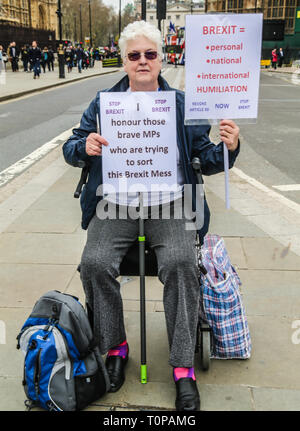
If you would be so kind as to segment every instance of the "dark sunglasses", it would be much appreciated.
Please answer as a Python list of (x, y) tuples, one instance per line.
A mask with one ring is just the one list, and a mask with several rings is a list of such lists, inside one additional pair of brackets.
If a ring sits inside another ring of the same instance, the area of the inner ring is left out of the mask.
[[(144, 54), (145, 58), (148, 60), (154, 60), (157, 58), (158, 54), (156, 51), (146, 51)], [(136, 61), (140, 59), (142, 53), (138, 52), (130, 52), (132, 53), (128, 53), (127, 56), (130, 61)]]

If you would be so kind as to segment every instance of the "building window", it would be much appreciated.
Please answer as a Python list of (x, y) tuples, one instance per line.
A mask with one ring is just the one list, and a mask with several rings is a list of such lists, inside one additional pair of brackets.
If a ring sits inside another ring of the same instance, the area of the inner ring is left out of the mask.
[(180, 15), (176, 15), (176, 20), (179, 20), (180, 19)]
[(170, 20), (171, 20), (171, 16), (167, 16), (167, 19)]
[(150, 18), (150, 20), (153, 20), (153, 15), (151, 15)]

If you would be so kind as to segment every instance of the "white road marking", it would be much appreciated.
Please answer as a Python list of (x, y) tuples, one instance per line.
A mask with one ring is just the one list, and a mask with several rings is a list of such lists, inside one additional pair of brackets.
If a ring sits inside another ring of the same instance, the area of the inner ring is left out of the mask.
[(260, 84), (260, 86), (265, 87), (265, 86), (270, 87), (294, 87), (293, 85), (285, 84)]
[(276, 102), (276, 103), (280, 102), (282, 103), (291, 102), (295, 102), (299, 103), (299, 99), (259, 99), (259, 102), (273, 102), (271, 103)]
[(265, 192), (268, 196), (269, 197), (271, 197), (291, 209), (300, 214), (300, 205), (293, 201), (283, 196), (275, 191), (264, 185), (258, 181), (244, 173), (243, 171), (235, 167), (234, 166), (231, 170), (237, 175), (244, 180), (261, 191)]
[(300, 189), (300, 184), (292, 184), (288, 185), (284, 185), (272, 186), (274, 188), (281, 191), (299, 191)]
[(78, 127), (79, 123), (72, 128), (65, 131), (59, 135), (43, 145), (22, 159), (7, 168), (0, 173), (0, 187), (2, 186), (27, 169), (36, 162), (42, 158), (48, 153), (62, 143), (60, 141), (65, 141), (72, 133), (72, 129)]

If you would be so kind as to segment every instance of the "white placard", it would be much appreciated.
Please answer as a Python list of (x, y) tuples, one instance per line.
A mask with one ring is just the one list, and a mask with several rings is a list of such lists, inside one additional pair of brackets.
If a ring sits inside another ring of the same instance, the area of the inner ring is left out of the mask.
[(253, 119), (257, 119), (261, 51), (263, 14), (220, 14), (186, 15), (186, 39), (185, 120), (185, 124), (194, 124), (202, 122), (213, 123), (220, 119)]
[(153, 190), (153, 186), (165, 184), (166, 186), (171, 187), (177, 184), (176, 137), (176, 113), (175, 92), (114, 92), (100, 93), (101, 134), (110, 144), (102, 147), (103, 186), (104, 193), (144, 192)]

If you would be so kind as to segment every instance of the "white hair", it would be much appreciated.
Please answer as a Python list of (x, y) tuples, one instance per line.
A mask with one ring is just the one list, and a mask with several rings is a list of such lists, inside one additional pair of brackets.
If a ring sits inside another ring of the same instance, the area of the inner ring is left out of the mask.
[(121, 53), (121, 57), (123, 58), (125, 57), (127, 45), (128, 41), (134, 40), (140, 36), (144, 36), (152, 42), (156, 44), (158, 53), (162, 58), (162, 36), (160, 30), (153, 25), (142, 20), (140, 21), (136, 21), (127, 25), (124, 29), (120, 36), (119, 45)]

